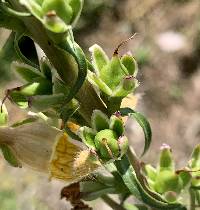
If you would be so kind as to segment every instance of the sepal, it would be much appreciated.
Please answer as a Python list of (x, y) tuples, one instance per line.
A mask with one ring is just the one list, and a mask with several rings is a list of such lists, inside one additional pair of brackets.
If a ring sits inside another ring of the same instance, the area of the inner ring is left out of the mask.
[(99, 75), (99, 74), (104, 67), (106, 67), (107, 64), (108, 66), (109, 60), (109, 59), (105, 52), (104, 51), (99, 45), (96, 44), (94, 45), (93, 46), (89, 48), (90, 53), (91, 51), (92, 57), (92, 63), (94, 66), (96, 74)]
[(94, 110), (91, 118), (92, 127), (96, 132), (97, 130), (97, 132), (102, 130), (110, 128), (109, 127), (109, 120), (107, 116), (102, 112), (99, 110)]
[(81, 127), (79, 130), (79, 135), (85, 145), (89, 148), (94, 150), (96, 149), (95, 147), (95, 143), (94, 141), (96, 133), (95, 134), (94, 130), (88, 127), (84, 126), (85, 127)]

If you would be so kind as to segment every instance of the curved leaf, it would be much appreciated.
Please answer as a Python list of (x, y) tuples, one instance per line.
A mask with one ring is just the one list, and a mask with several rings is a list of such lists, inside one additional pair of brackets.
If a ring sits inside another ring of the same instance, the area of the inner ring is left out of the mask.
[(142, 155), (144, 155), (147, 151), (149, 148), (151, 143), (152, 135), (151, 127), (147, 119), (140, 113), (135, 111), (130, 108), (124, 108), (120, 109), (120, 112), (122, 116), (129, 116), (135, 119), (142, 128), (144, 133), (145, 139), (145, 145), (144, 150)]
[(150, 190), (146, 185), (140, 172), (140, 169), (139, 162), (135, 162), (135, 168), (132, 167), (129, 162), (128, 158), (125, 155), (121, 160), (117, 161), (115, 161), (115, 164), (125, 184), (130, 191), (132, 195), (133, 195), (138, 199), (142, 201), (146, 204), (156, 209), (162, 209), (171, 210), (169, 209), (177, 210), (180, 208), (184, 209), (184, 208), (181, 204), (177, 203), (169, 203), (158, 194)]

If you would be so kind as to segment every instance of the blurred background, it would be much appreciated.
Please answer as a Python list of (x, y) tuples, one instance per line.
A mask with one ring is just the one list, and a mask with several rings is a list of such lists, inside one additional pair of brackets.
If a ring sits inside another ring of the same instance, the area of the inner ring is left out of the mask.
[[(164, 143), (169, 144), (172, 148), (178, 167), (181, 168), (189, 158), (193, 147), (200, 142), (200, 4), (199, 0), (125, 0), (85, 0), (85, 5), (84, 10), (78, 25), (75, 30), (75, 37), (78, 42), (84, 49), (88, 53), (88, 48), (95, 43), (100, 44), (111, 57), (118, 44), (135, 33), (137, 33), (134, 39), (120, 49), (121, 55), (130, 50), (136, 58), (139, 64), (139, 71), (138, 78), (140, 82), (140, 87), (136, 90), (136, 95), (138, 99), (137, 110), (145, 114), (148, 118), (151, 124), (153, 133), (153, 142), (149, 151), (142, 160), (154, 163), (156, 162), (160, 146)], [(69, 209), (65, 201), (60, 201), (60, 191), (65, 184), (57, 181), (49, 182), (47, 177), (27, 169), (13, 169), (0, 157), (0, 177), (1, 181), (0, 192), (0, 210), (65, 210)], [(0, 85), (1, 91), (0, 96), (3, 98), (4, 90), (16, 86), (16, 79), (9, 68), (9, 59), (8, 57), (0, 67)], [(137, 151), (142, 151), (143, 141), (143, 135), (141, 129), (133, 122), (129, 122), (127, 130), (131, 143)], [(21, 118), (24, 113), (8, 103), (11, 121), (15, 121)], [(10, 32), (0, 29), (0, 50), (3, 45)], [(98, 208), (99, 203), (94, 201), (91, 205), (98, 209), (106, 209), (102, 205)]]

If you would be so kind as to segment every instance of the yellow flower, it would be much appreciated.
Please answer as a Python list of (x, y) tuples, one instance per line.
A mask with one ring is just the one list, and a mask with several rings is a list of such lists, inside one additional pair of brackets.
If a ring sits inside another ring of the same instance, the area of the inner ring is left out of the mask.
[[(27, 166), (38, 171), (42, 172), (49, 173), (51, 178), (55, 178), (59, 179), (64, 180), (70, 183), (79, 180), (85, 176), (92, 172), (101, 166), (100, 162), (93, 157), (93, 155), (85, 148), (83, 143), (77, 141), (69, 138), (69, 136), (60, 130), (50, 126), (43, 122), (35, 122), (22, 125), (14, 128), (10, 127), (0, 127), (0, 144), (6, 145), (10, 148), (14, 155), (17, 159), (23, 166)], [(70, 123), (69, 126), (74, 131), (78, 129), (77, 125)]]

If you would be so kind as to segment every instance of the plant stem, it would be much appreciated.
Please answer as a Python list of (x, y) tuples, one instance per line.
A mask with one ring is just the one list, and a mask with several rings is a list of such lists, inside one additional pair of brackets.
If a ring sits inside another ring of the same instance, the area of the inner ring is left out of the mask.
[(190, 210), (195, 210), (196, 209), (195, 202), (195, 195), (194, 190), (190, 188), (189, 190), (190, 198)]
[(125, 210), (125, 208), (120, 205), (108, 196), (106, 195), (104, 195), (101, 197), (104, 202), (113, 209), (116, 210)]
[[(40, 22), (36, 18), (32, 17), (23, 17), (21, 20), (23, 21), (31, 38), (39, 45), (57, 71), (60, 76), (63, 80), (68, 86), (72, 87), (75, 82), (77, 77), (78, 69), (77, 65), (73, 57), (57, 47), (49, 37), (46, 30)], [(76, 96), (81, 105), (79, 111), (83, 118), (90, 124), (91, 120), (91, 116), (93, 112), (93, 110), (98, 109), (102, 111), (107, 114), (107, 110), (97, 94), (90, 83), (86, 80)], [(9, 0), (15, 10), (24, 12), (24, 8), (15, 0)]]

